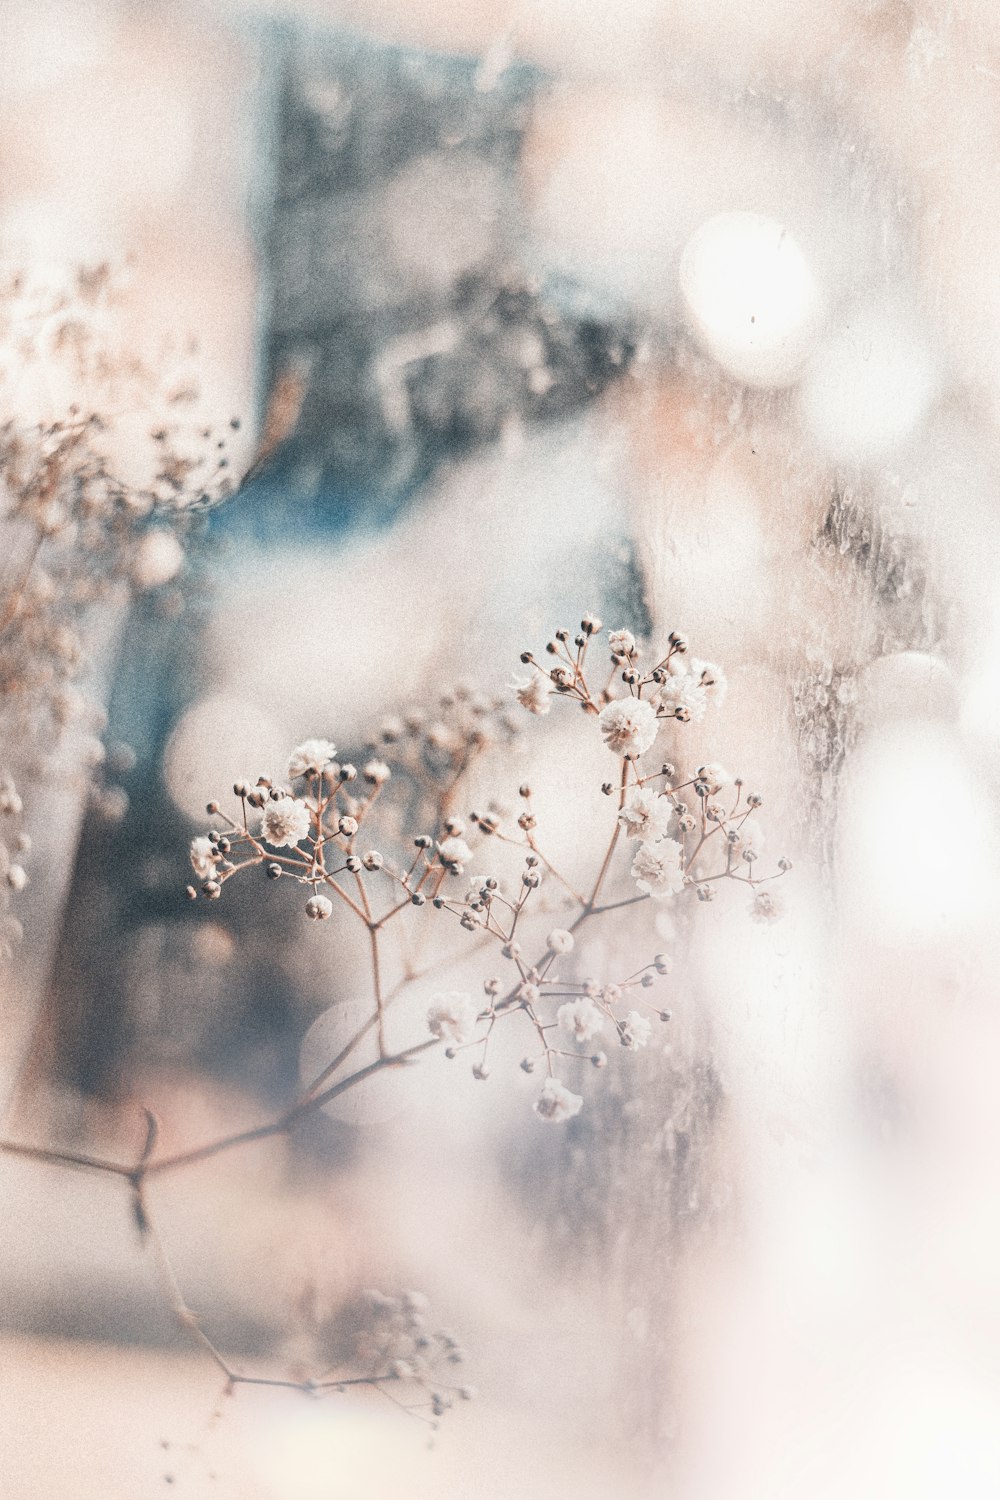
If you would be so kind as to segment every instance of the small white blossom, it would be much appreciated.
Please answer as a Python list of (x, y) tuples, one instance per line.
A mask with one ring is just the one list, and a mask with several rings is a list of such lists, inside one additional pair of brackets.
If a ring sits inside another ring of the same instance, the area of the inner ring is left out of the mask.
[(14, 892), (22, 892), (28, 884), (28, 874), (20, 864), (14, 863), (9, 866), (6, 873), (7, 884)]
[(292, 751), (288, 765), (288, 776), (293, 779), (310, 774), (319, 774), (328, 769), (332, 763), (335, 755), (335, 745), (326, 739), (311, 738), (305, 741)]
[(683, 887), (682, 846), (674, 839), (663, 839), (655, 844), (643, 843), (637, 851), (631, 867), (631, 873), (641, 891), (657, 899), (679, 892)]
[(785, 900), (779, 892), (772, 890), (759, 890), (755, 895), (751, 904), (750, 913), (752, 919), (762, 924), (768, 924), (778, 921), (785, 915), (786, 907)]
[(610, 632), (609, 643), (610, 649), (613, 654), (625, 656), (631, 655), (636, 650), (636, 641), (634, 636), (630, 631), (622, 629)]
[(215, 850), (210, 840), (204, 836), (198, 836), (192, 840), (189, 853), (192, 867), (196, 875), (201, 879), (207, 879), (213, 874), (216, 855)]
[(678, 709), (685, 710), (691, 721), (701, 722), (710, 703), (720, 705), (725, 695), (726, 679), (720, 669), (712, 664), (674, 656), (667, 665), (668, 676), (660, 688), (658, 700), (661, 707), (673, 714)]
[(705, 692), (710, 702), (716, 707), (721, 706), (726, 694), (728, 683), (722, 669), (713, 663), (692, 659), (689, 663), (689, 671), (696, 679)]
[[(699, 722), (704, 718), (708, 704), (708, 695), (695, 679), (684, 671), (672, 671), (659, 689), (658, 700), (659, 706), (674, 715), (680, 709), (694, 722)], [(671, 669), (676, 658), (672, 658)]]
[(586, 1043), (602, 1032), (605, 1018), (591, 999), (585, 997), (564, 1003), (557, 1009), (557, 1023), (570, 1034), (579, 1043)]
[(658, 726), (654, 707), (647, 701), (630, 697), (610, 702), (599, 714), (599, 724), (606, 744), (614, 754), (635, 759), (649, 749), (656, 737)]
[(564, 929), (554, 929), (548, 934), (547, 941), (548, 950), (553, 954), (564, 955), (572, 951), (574, 944), (574, 939), (571, 933)]
[(333, 905), (329, 898), (321, 894), (316, 894), (309, 899), (306, 904), (306, 915), (313, 920), (326, 920), (332, 915)]
[(448, 1042), (463, 1044), (471, 1040), (474, 1034), (478, 1017), (477, 1007), (469, 994), (459, 992), (445, 992), (437, 995), (427, 1014), (427, 1024), (432, 1035)]
[(542, 1120), (554, 1123), (562, 1123), (576, 1115), (582, 1106), (582, 1097), (571, 1092), (558, 1079), (546, 1078), (540, 1096), (532, 1106)]
[(619, 813), (618, 818), (628, 837), (645, 842), (651, 842), (664, 838), (667, 834), (673, 813), (672, 803), (667, 797), (646, 788), (641, 788), (632, 792), (627, 802)]
[(269, 800), (264, 808), (262, 824), (262, 833), (265, 840), (273, 846), (294, 846), (309, 833), (310, 825), (310, 815), (308, 805), (303, 801), (287, 795), (274, 800)]
[(472, 852), (466, 842), (459, 837), (453, 836), (440, 841), (437, 846), (439, 855), (444, 864), (459, 869), (472, 858)]
[(621, 1044), (629, 1050), (635, 1050), (645, 1047), (649, 1042), (652, 1031), (652, 1024), (650, 1020), (642, 1015), (637, 1011), (632, 1010), (620, 1025), (619, 1032)]
[(762, 829), (753, 819), (748, 819), (733, 830), (735, 837), (730, 838), (730, 843), (734, 860), (741, 859), (749, 863), (755, 861), (761, 854), (765, 844), (765, 837)]
[(512, 686), (520, 705), (535, 715), (544, 715), (550, 712), (551, 706), (550, 699), (554, 687), (548, 676), (537, 672), (526, 678), (515, 678)]
[(372, 759), (365, 764), (362, 773), (366, 781), (373, 785), (380, 786), (390, 779), (391, 773), (390, 767), (383, 761), (378, 759)]
[(723, 788), (733, 784), (733, 778), (729, 772), (718, 763), (708, 763), (697, 768), (696, 773), (697, 780), (707, 783), (709, 795), (717, 795)]

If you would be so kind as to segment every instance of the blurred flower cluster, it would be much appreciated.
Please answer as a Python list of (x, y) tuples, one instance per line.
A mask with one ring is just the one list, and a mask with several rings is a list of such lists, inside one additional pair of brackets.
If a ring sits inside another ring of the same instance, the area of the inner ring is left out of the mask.
[[(195, 425), (193, 414), (199, 397), (182, 355), (147, 367), (121, 339), (120, 279), (105, 265), (76, 272), (64, 282), (34, 284), (20, 271), (0, 281), (0, 341), (6, 354), (0, 369), (0, 512), (4, 541), (4, 562), (0, 582), (0, 814), (17, 823), (27, 789), (58, 765), (60, 774), (93, 774), (104, 763), (103, 710), (86, 696), (94, 605), (107, 609), (99, 630), (137, 595), (150, 595), (167, 615), (184, 607), (179, 587), (202, 510), (231, 492), (225, 436)], [(0, 841), (0, 870), (8, 893), (24, 889), (28, 835), (18, 829)], [(0, 943), (8, 948), (20, 930), (14, 918), (6, 917)], [(121, 811), (121, 788), (103, 788), (108, 811)]]
[(433, 1426), (458, 1401), (472, 1400), (475, 1394), (473, 1386), (455, 1383), (454, 1374), (465, 1358), (461, 1345), (451, 1332), (432, 1328), (429, 1322), (430, 1299), (423, 1293), (412, 1289), (395, 1296), (376, 1290), (364, 1291), (328, 1315), (321, 1314), (310, 1288), (299, 1303), (301, 1353), (293, 1362), (293, 1383), (312, 1393), (341, 1392), (356, 1386), (374, 1388), (396, 1405)]

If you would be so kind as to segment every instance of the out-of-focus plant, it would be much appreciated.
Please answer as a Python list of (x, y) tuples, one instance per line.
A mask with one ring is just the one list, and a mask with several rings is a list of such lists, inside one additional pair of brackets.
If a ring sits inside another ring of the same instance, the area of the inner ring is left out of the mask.
[[(98, 606), (120, 608), (139, 594), (154, 594), (165, 613), (178, 609), (188, 546), (202, 510), (231, 492), (226, 436), (196, 425), (199, 392), (190, 375), (190, 351), (168, 351), (149, 365), (134, 356), (123, 336), (121, 277), (103, 265), (75, 272), (63, 285), (33, 283), (21, 272), (0, 280), (0, 533), (4, 545), (0, 577), (0, 815), (6, 830), (0, 840), (0, 869), (6, 901), (27, 886), (30, 840), (21, 824), (25, 789), (18, 781), (39, 782), (57, 760), (61, 775), (96, 772), (104, 760), (102, 710), (86, 698), (89, 629)], [(0, 946), (9, 950), (20, 934), (20, 923), (8, 912), (0, 929)], [(116, 787), (107, 805), (113, 811), (124, 794)]]

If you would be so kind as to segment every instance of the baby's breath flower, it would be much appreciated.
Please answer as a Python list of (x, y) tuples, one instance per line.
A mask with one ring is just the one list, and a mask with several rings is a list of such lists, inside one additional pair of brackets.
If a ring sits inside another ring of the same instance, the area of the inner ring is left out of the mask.
[(288, 775), (291, 780), (310, 774), (320, 774), (329, 768), (333, 762), (336, 746), (327, 739), (311, 738), (303, 742), (291, 752), (288, 764)]
[(534, 1103), (533, 1108), (542, 1120), (553, 1123), (562, 1123), (576, 1115), (582, 1106), (582, 1096), (571, 1093), (559, 1080), (550, 1077), (545, 1080), (541, 1093)]
[(264, 809), (262, 829), (264, 839), (273, 846), (294, 846), (309, 833), (310, 825), (310, 810), (304, 801), (288, 796), (282, 796), (274, 800), (269, 800)]
[(205, 836), (198, 836), (192, 840), (189, 853), (190, 861), (195, 874), (201, 879), (207, 879), (213, 874), (216, 855), (214, 847), (210, 840)]
[(553, 954), (564, 955), (572, 951), (574, 944), (574, 939), (571, 933), (564, 929), (554, 929), (548, 934), (547, 941), (548, 950)]
[(312, 920), (326, 920), (332, 915), (333, 905), (329, 898), (321, 894), (316, 894), (306, 902), (306, 915)]
[(726, 680), (720, 669), (711, 664), (673, 656), (668, 663), (665, 678), (660, 687), (658, 702), (669, 714), (682, 710), (682, 716), (696, 722), (703, 720), (710, 703), (720, 704), (725, 694)]
[(618, 818), (628, 837), (645, 842), (656, 841), (666, 836), (673, 813), (673, 807), (669, 798), (648, 788), (639, 788), (631, 793), (629, 799), (619, 813)]
[(733, 828), (728, 836), (734, 859), (740, 859), (750, 864), (758, 859), (764, 848), (765, 838), (763, 831), (755, 820), (749, 819), (740, 824), (738, 828)]
[(364, 765), (362, 773), (366, 781), (373, 785), (380, 786), (390, 779), (391, 773), (390, 767), (383, 761), (378, 759), (371, 759)]
[(22, 892), (28, 884), (28, 874), (20, 864), (14, 863), (9, 866), (6, 873), (7, 884), (14, 892)]
[(682, 847), (676, 840), (665, 838), (655, 844), (643, 843), (636, 854), (631, 867), (631, 873), (640, 890), (658, 900), (680, 891), (683, 886)]
[(511, 684), (520, 705), (535, 715), (544, 715), (549, 713), (551, 708), (550, 700), (554, 687), (548, 676), (537, 672), (526, 678), (516, 677)]
[(691, 659), (688, 664), (689, 672), (698, 679), (699, 685), (704, 689), (710, 702), (716, 707), (721, 706), (727, 691), (727, 680), (721, 668), (712, 663)]
[(459, 871), (472, 857), (472, 852), (468, 845), (462, 838), (455, 836), (450, 836), (438, 842), (437, 848), (442, 863)]
[(733, 778), (727, 770), (718, 763), (708, 763), (698, 768), (696, 772), (697, 781), (704, 782), (710, 795), (717, 795), (724, 787), (733, 785)]
[(636, 641), (634, 635), (628, 630), (622, 629), (611, 632), (609, 636), (609, 644), (611, 652), (616, 655), (627, 656), (631, 655), (636, 650)]
[(703, 688), (685, 673), (668, 675), (659, 690), (658, 699), (659, 706), (670, 714), (683, 717), (698, 723), (704, 718), (707, 707), (707, 696)]
[(622, 1046), (630, 1050), (636, 1050), (645, 1047), (649, 1042), (652, 1031), (652, 1022), (637, 1011), (633, 1010), (628, 1015), (625, 1020), (619, 1023), (619, 1033)]
[(602, 710), (599, 716), (599, 725), (606, 744), (614, 754), (633, 759), (643, 754), (654, 742), (658, 728), (655, 711), (650, 703), (644, 700), (629, 697), (613, 701)]
[(783, 897), (779, 892), (771, 890), (759, 890), (755, 895), (750, 907), (750, 914), (752, 919), (762, 924), (769, 924), (778, 921), (785, 915), (786, 905)]
[(470, 995), (462, 992), (442, 992), (436, 996), (427, 1013), (427, 1023), (431, 1034), (443, 1040), (462, 1045), (472, 1039), (477, 1024), (478, 1010)]
[(605, 1017), (591, 999), (584, 997), (563, 1004), (557, 1010), (557, 1023), (578, 1042), (584, 1043), (598, 1035), (603, 1029)]

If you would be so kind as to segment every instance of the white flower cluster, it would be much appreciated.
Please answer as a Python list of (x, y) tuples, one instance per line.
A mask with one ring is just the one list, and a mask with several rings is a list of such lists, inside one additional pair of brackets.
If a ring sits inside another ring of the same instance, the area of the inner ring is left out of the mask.
[(640, 842), (630, 869), (639, 890), (655, 899), (678, 893), (684, 886), (683, 845), (667, 835), (676, 814), (673, 800), (666, 793), (657, 793), (647, 787), (639, 787), (628, 795), (619, 813), (619, 821), (629, 838)]
[[(409, 866), (388, 860), (378, 848), (366, 848), (358, 840), (377, 803), (380, 817), (384, 808), (392, 822), (392, 799), (382, 795), (394, 772), (387, 761), (374, 753), (361, 766), (335, 760), (336, 747), (331, 739), (310, 738), (291, 750), (288, 762), (289, 779), (298, 790), (274, 783), (266, 776), (236, 782), (233, 790), (241, 805), (239, 818), (230, 817), (213, 801), (207, 811), (226, 825), (193, 840), (190, 859), (203, 896), (217, 900), (226, 881), (247, 867), (263, 865), (269, 879), (287, 878), (309, 888), (304, 915), (315, 922), (331, 918), (337, 896), (377, 929), (383, 924), (363, 915), (373, 910), (373, 899), (362, 885), (356, 900), (348, 895), (341, 878), (383, 874), (378, 886), (383, 893), (396, 886), (395, 906), (382, 915), (385, 921), (407, 905), (423, 906), (445, 880), (461, 874), (473, 856), (463, 819), (438, 813), (441, 826), (438, 838), (423, 834), (412, 840), (418, 854)], [(491, 739), (480, 728), (482, 706), (461, 700), (468, 714), (458, 749), (464, 765)], [(200, 890), (188, 886), (188, 895), (196, 900)], [(434, 780), (422, 766), (423, 781)]]
[(606, 745), (615, 755), (629, 759), (636, 759), (650, 749), (656, 737), (659, 728), (656, 712), (651, 701), (630, 697), (611, 701), (599, 713), (600, 728)]
[(629, 793), (619, 813), (619, 819), (629, 838), (645, 843), (655, 842), (667, 836), (674, 814), (673, 803), (668, 796), (648, 788), (641, 787)]
[(324, 739), (312, 738), (306, 740), (292, 751), (288, 765), (288, 776), (292, 780), (308, 776), (319, 776), (329, 770), (334, 769), (336, 748), (333, 743)]
[(577, 1042), (582, 1044), (591, 1041), (604, 1030), (605, 1017), (589, 996), (582, 996), (575, 1000), (564, 1003), (557, 1010), (557, 1023)]
[(545, 1080), (540, 1094), (532, 1106), (542, 1120), (552, 1123), (562, 1123), (572, 1118), (580, 1111), (583, 1102), (582, 1097), (570, 1091), (556, 1078), (550, 1077)]
[(725, 695), (727, 682), (720, 669), (712, 664), (693, 659), (687, 660), (674, 655), (666, 665), (664, 678), (659, 687), (657, 701), (659, 708), (673, 717), (700, 723), (704, 718), (710, 705), (720, 705)]
[(549, 713), (551, 706), (550, 698), (554, 687), (547, 676), (537, 675), (528, 678), (515, 677), (512, 685), (519, 704), (535, 715), (541, 716)]
[(268, 801), (264, 809), (262, 821), (262, 834), (265, 841), (274, 847), (294, 847), (308, 835), (311, 825), (310, 807), (302, 800), (288, 796), (281, 796)]
[(462, 1046), (472, 1040), (478, 1020), (478, 1010), (470, 995), (459, 992), (446, 992), (437, 995), (427, 1013), (428, 1029), (434, 1037)]
[[(230, 819), (213, 802), (208, 811), (226, 825), (192, 841), (191, 863), (204, 895), (215, 899), (231, 876), (253, 865), (307, 887), (306, 917), (320, 924), (347, 913), (365, 925), (373, 954), (373, 1013), (367, 1024), (378, 1028), (380, 1063), (394, 1064), (384, 1033), (385, 959), (379, 957), (380, 935), (388, 923), (424, 906), (449, 913), (480, 943), (499, 951), (501, 975), (485, 980), (483, 998), (455, 989), (434, 993), (426, 1012), (426, 1036), (413, 1052), (441, 1043), (449, 1059), (472, 1049), (472, 1074), (481, 1081), (490, 1077), (489, 1047), (497, 1023), (516, 1017), (533, 1042), (522, 1071), (545, 1070), (533, 1110), (546, 1123), (566, 1122), (579, 1112), (583, 1098), (558, 1076), (564, 1067), (604, 1069), (609, 1061), (599, 1044), (609, 1037), (628, 1053), (650, 1047), (655, 1021), (671, 1018), (646, 992), (671, 971), (668, 957), (661, 953), (629, 975), (612, 981), (580, 977), (580, 935), (598, 920), (627, 923), (640, 916), (622, 909), (690, 892), (705, 902), (720, 879), (740, 880), (750, 889), (754, 919), (771, 922), (781, 914), (781, 901), (755, 872), (763, 841), (754, 816), (762, 802), (715, 762), (705, 762), (684, 780), (670, 763), (647, 764), (658, 736), (697, 716), (725, 690), (719, 669), (688, 658), (685, 639), (671, 635), (665, 655), (644, 671), (636, 637), (624, 628), (610, 633), (612, 681), (597, 690), (587, 679), (587, 655), (602, 624), (586, 615), (576, 636), (558, 630), (545, 649), (554, 662), (544, 670), (529, 651), (520, 658), (532, 673), (514, 684), (521, 706), (537, 717), (563, 697), (582, 707), (581, 732), (593, 734), (592, 719), (620, 772), (601, 786), (609, 801), (607, 845), (591, 880), (578, 890), (543, 853), (530, 785), (520, 785), (521, 810), (515, 820), (499, 799), (464, 817), (455, 812), (467, 772), (479, 751), (508, 737), (502, 710), (463, 687), (441, 696), (436, 715), (411, 714), (382, 726), (381, 747), (361, 768), (338, 760), (332, 739), (306, 739), (291, 752), (287, 768), (292, 790), (263, 778), (235, 783), (241, 816)], [(411, 852), (396, 860), (359, 842), (373, 818), (400, 831), (399, 805), (423, 818), (429, 831), (405, 838)], [(490, 840), (522, 851), (519, 881), (464, 874)], [(401, 795), (382, 791), (400, 770)], [(534, 956), (521, 945), (536, 933)]]
[(655, 843), (645, 842), (640, 845), (631, 865), (631, 873), (639, 890), (655, 899), (661, 899), (681, 891), (684, 885), (683, 846), (672, 838), (663, 838)]
[(220, 857), (214, 843), (206, 836), (197, 836), (191, 842), (189, 854), (191, 864), (195, 874), (200, 880), (208, 880), (214, 875), (216, 862)]

